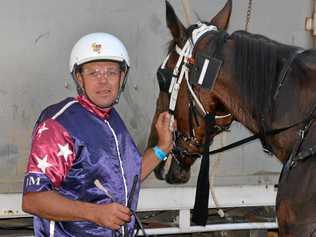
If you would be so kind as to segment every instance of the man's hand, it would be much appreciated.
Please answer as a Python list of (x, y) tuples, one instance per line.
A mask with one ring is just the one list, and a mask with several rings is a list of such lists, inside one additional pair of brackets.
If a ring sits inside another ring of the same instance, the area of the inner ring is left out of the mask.
[(96, 224), (110, 229), (115, 230), (119, 229), (122, 225), (131, 221), (131, 211), (127, 207), (117, 203), (111, 203), (109, 204), (97, 205), (94, 215), (92, 219)]
[[(161, 149), (167, 153), (168, 153), (172, 150), (173, 144), (173, 142), (172, 131), (170, 131), (169, 124), (171, 117), (171, 116), (168, 112), (164, 112), (160, 114), (159, 114), (155, 127), (157, 132), (158, 140), (157, 146)], [(175, 121), (173, 125), (172, 123), (173, 129), (175, 129), (176, 125)]]

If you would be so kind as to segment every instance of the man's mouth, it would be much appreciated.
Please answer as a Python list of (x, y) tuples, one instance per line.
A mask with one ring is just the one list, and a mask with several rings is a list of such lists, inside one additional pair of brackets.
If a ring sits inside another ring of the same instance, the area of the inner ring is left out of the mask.
[(109, 89), (103, 89), (105, 90), (100, 90), (95, 93), (102, 96), (106, 96), (110, 94), (111, 92), (111, 90)]

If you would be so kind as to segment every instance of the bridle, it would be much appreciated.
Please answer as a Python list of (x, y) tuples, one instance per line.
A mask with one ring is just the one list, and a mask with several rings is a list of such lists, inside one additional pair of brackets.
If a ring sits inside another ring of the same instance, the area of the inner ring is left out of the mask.
[[(204, 24), (204, 23), (199, 22), (195, 25), (198, 26), (192, 32), (191, 37), (189, 37), (182, 48), (177, 45), (175, 46), (175, 50), (179, 57), (173, 70), (167, 69), (166, 66), (170, 56), (170, 52), (167, 56), (158, 70), (157, 75), (160, 89), (168, 94), (170, 99), (169, 102), (169, 112), (171, 115), (169, 125), (171, 129), (173, 125), (175, 110), (178, 98), (178, 94), (180, 89), (181, 83), (185, 80), (189, 93), (189, 116), (191, 119), (189, 120), (190, 134), (184, 134), (179, 131), (174, 131), (174, 147), (173, 152), (182, 155), (182, 157), (197, 157), (201, 155), (200, 153), (193, 153), (184, 148), (177, 145), (181, 141), (182, 141), (189, 145), (199, 148), (205, 144), (201, 143), (196, 136), (192, 121), (194, 117), (197, 124), (197, 116), (205, 118), (206, 115), (214, 117), (214, 123), (210, 125), (215, 129), (215, 133), (217, 134), (228, 129), (226, 127), (217, 125), (216, 121), (225, 118), (232, 116), (231, 114), (221, 115), (209, 114), (196, 94), (193, 88), (192, 83), (189, 79), (189, 74), (194, 61), (192, 57), (192, 54), (198, 42), (208, 34), (218, 31), (216, 26)], [(202, 86), (206, 79), (209, 66), (212, 66), (213, 61), (206, 57), (201, 67), (201, 71), (196, 76), (196, 84)], [(221, 61), (215, 59), (218, 63), (213, 80), (209, 83), (211, 88), (213, 86), (220, 70), (221, 65)], [(166, 82), (170, 82), (169, 87)], [(212, 71), (215, 68), (211, 68)]]

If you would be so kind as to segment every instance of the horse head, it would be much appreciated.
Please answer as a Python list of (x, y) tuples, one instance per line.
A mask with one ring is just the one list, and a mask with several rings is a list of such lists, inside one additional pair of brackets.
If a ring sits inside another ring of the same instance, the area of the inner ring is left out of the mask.
[[(314, 177), (316, 165), (315, 159), (316, 155), (316, 125), (315, 121), (316, 105), (316, 86), (315, 82), (316, 68), (316, 50), (303, 50), (297, 47), (276, 42), (264, 36), (252, 34), (244, 31), (237, 31), (228, 36), (225, 31), (229, 21), (233, 1), (229, 0), (223, 8), (210, 22), (197, 23), (186, 29), (176, 15), (171, 5), (167, 2), (167, 24), (173, 38), (169, 48), (169, 54), (157, 71), (160, 93), (157, 104), (162, 106), (164, 110), (169, 110), (177, 121), (178, 134), (175, 140), (175, 150), (173, 162), (178, 164), (176, 175), (169, 180), (173, 182), (184, 181), (189, 177), (189, 168), (193, 163), (195, 156), (203, 153), (203, 144), (229, 126), (234, 119), (241, 123), (259, 138), (264, 146), (280, 160), (284, 165), (279, 181), (276, 207), (280, 236), (312, 236), (316, 228), (316, 205), (310, 200), (315, 200), (316, 196), (313, 188), (316, 182)], [(206, 120), (207, 115), (211, 115), (213, 119)], [(186, 178), (177, 178), (184, 173)]]
[[(206, 70), (206, 77), (211, 76), (211, 79), (206, 78), (204, 83), (199, 83), (199, 78), (203, 70), (204, 56), (205, 49), (210, 47), (209, 43), (215, 38), (217, 38), (217, 34), (207, 33), (208, 37), (201, 36), (203, 32), (201, 25), (212, 27), (218, 31), (223, 31), (227, 28), (231, 12), (232, 5), (232, 1), (228, 0), (223, 9), (208, 23), (198, 23), (185, 28), (177, 16), (172, 6), (166, 0), (166, 20), (168, 28), (173, 38), (169, 46), (168, 55), (157, 70), (157, 78), (160, 90), (159, 96), (157, 100), (155, 115), (153, 121), (154, 124), (159, 113), (169, 110), (173, 115), (177, 122), (177, 129), (175, 132), (175, 146), (172, 153), (173, 158), (168, 172), (165, 176), (164, 163), (161, 163), (155, 170), (156, 177), (160, 179), (164, 179), (169, 183), (184, 183), (188, 181), (190, 177), (190, 167), (194, 162), (202, 153), (205, 140), (207, 127), (211, 126), (214, 128), (209, 136), (212, 138), (229, 127), (233, 120), (232, 116), (228, 113), (225, 106), (220, 102), (215, 94), (211, 92), (216, 77), (220, 75), (220, 63), (212, 61), (210, 70)], [(153, 125), (152, 127), (148, 143), (149, 147), (156, 143), (156, 134)], [(210, 114), (215, 117), (214, 124), (208, 124), (204, 119), (206, 114)], [(174, 88), (178, 81), (178, 91), (174, 92)], [(216, 44), (212, 44), (211, 50), (217, 48)], [(191, 38), (194, 33), (196, 38)], [(214, 74), (212, 69), (215, 69), (216, 73)]]

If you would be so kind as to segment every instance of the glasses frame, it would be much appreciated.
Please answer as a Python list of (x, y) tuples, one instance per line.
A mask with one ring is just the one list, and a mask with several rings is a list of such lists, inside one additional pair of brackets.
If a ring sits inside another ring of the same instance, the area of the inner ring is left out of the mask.
[(81, 69), (81, 70), (80, 74), (85, 77), (94, 80), (99, 80), (104, 77), (112, 80), (113, 79), (119, 79), (122, 71), (118, 68), (117, 69), (111, 68), (101, 70), (97, 68), (95, 69)]

